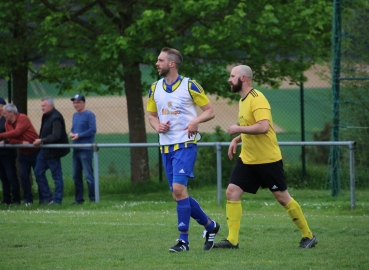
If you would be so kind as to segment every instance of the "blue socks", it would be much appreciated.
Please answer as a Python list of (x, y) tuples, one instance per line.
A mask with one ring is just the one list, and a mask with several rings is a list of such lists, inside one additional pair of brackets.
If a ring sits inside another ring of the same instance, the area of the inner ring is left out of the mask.
[(189, 200), (189, 198), (188, 198), (181, 200), (177, 201), (177, 209), (178, 225), (178, 229), (180, 232), (180, 236), (179, 238), (184, 241), (188, 244), (188, 232), (191, 214), (191, 208)]
[(212, 220), (211, 220), (208, 226), (205, 227), (206, 231), (210, 231), (213, 230), (216, 226), (215, 222)]
[(194, 198), (190, 197), (189, 198), (191, 210), (191, 217), (196, 220), (199, 224), (204, 226), (206, 225), (208, 221), (208, 217), (205, 213), (201, 208), (199, 204)]
[[(178, 225), (178, 229), (180, 233), (179, 239), (184, 240), (188, 245), (188, 233), (190, 221), (191, 217), (197, 221), (200, 225), (204, 226), (207, 231), (210, 231), (215, 228), (215, 222), (210, 219), (202, 209), (197, 201), (193, 197), (189, 197), (182, 200), (177, 201), (177, 209)], [(206, 226), (208, 220), (212, 221)]]

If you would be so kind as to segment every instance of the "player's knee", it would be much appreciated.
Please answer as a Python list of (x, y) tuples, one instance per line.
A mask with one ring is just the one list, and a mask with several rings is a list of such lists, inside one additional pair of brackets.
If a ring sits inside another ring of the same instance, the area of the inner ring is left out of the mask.
[(229, 184), (226, 191), (226, 196), (227, 200), (233, 201), (237, 201), (240, 200), (241, 196), (243, 192), (242, 189), (235, 185)]
[(226, 190), (226, 197), (228, 201), (232, 195), (232, 191), (228, 188)]
[(292, 198), (288, 192), (289, 191), (275, 191), (277, 192), (273, 192), (273, 194), (276, 199), (282, 206), (286, 206), (291, 200)]
[(187, 194), (185, 187), (181, 185), (173, 185), (173, 190), (172, 194), (174, 199), (176, 200), (180, 200), (184, 198), (186, 198)]

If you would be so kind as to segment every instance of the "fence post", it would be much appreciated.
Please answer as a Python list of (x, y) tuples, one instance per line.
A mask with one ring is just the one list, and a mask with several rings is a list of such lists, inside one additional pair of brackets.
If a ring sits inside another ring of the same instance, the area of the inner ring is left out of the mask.
[(221, 143), (216, 143), (217, 159), (217, 191), (218, 205), (222, 204), (221, 203), (222, 191), (222, 165), (221, 152), (222, 148)]
[[(332, 125), (332, 141), (339, 141), (340, 123), (339, 111), (340, 105), (340, 70), (341, 40), (341, 11), (342, 7), (341, 4), (341, 0), (334, 0), (333, 6), (334, 10), (333, 14), (332, 33), (332, 79), (331, 77), (332, 85), (332, 110), (333, 114)], [(330, 179), (332, 186), (332, 197), (338, 196), (340, 190), (339, 167), (339, 150), (338, 146), (331, 146), (330, 153)]]
[(97, 204), (100, 200), (99, 187), (99, 170), (98, 155), (98, 151), (99, 149), (96, 143), (94, 144), (93, 145), (94, 166), (94, 171), (95, 189), (95, 201)]
[(354, 210), (355, 206), (355, 200), (356, 202), (355, 193), (355, 166), (354, 161), (355, 163), (354, 155), (355, 143), (353, 143), (349, 145), (349, 153), (350, 171), (350, 190), (351, 206), (351, 210)]

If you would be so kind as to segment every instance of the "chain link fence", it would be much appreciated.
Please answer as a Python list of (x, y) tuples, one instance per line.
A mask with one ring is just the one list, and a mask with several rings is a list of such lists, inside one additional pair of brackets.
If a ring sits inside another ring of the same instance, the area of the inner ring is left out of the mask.
[[(275, 131), (279, 141), (315, 141), (329, 140), (331, 116), (331, 86), (329, 80), (330, 70), (323, 66), (314, 66), (304, 74), (307, 78), (306, 82), (300, 85), (290, 85), (289, 82), (284, 82), (279, 89), (271, 89), (264, 86), (254, 86), (265, 94), (271, 104)], [(92, 95), (86, 96), (86, 108), (95, 113), (97, 122), (97, 132), (95, 140), (98, 143), (129, 143), (129, 134), (127, 110), (127, 102), (125, 96), (96, 96)], [(42, 116), (40, 105), (42, 97), (49, 96), (54, 98), (56, 108), (61, 112), (65, 119), (68, 133), (71, 127), (72, 116), (74, 111), (71, 99), (76, 93), (64, 93), (58, 96), (58, 90), (55, 85), (40, 82), (36, 80), (28, 80), (28, 115), (36, 129), (39, 130)], [(322, 170), (321, 175), (326, 175), (328, 154), (316, 147), (282, 147), (282, 153), (287, 173), (289, 169), (294, 170), (293, 174), (300, 173), (297, 177), (301, 179), (301, 183), (295, 183), (295, 187), (302, 187), (305, 176), (312, 170)], [(108, 181), (130, 181), (130, 158), (129, 149), (99, 149), (99, 166), (100, 176)], [(230, 125), (237, 123), (238, 103), (208, 95), (215, 109), (216, 118), (200, 126), (200, 131), (204, 133), (214, 133), (217, 126), (227, 134)], [(160, 162), (158, 149), (149, 148), (150, 175), (154, 179), (160, 179)], [(72, 154), (63, 159), (63, 172), (66, 179), (72, 179)], [(158, 137), (153, 131), (146, 118), (147, 142), (157, 142)], [(8, 92), (8, 83), (0, 80), (0, 96), (7, 98)], [(142, 73), (145, 81), (153, 81), (157, 79), (149, 77), (150, 67), (142, 66)], [(216, 182), (216, 168), (214, 163), (214, 185)], [(324, 179), (320, 179), (322, 188), (324, 185)], [(143, 96), (145, 105), (147, 98)], [(229, 179), (223, 179), (225, 183)]]
[[(356, 185), (362, 187), (369, 187), (369, 147), (368, 143), (369, 137), (369, 64), (369, 43), (368, 39), (369, 31), (369, 2), (353, 0), (336, 0), (334, 3), (335, 10), (333, 15), (332, 62), (333, 75), (332, 86), (333, 121), (332, 132), (334, 140), (348, 140), (357, 142), (355, 154)], [(331, 174), (327, 182), (327, 186), (331, 187), (333, 195), (339, 192), (341, 187), (345, 188), (345, 180), (348, 176), (347, 168), (345, 166), (347, 163), (347, 156), (336, 148), (331, 148), (330, 159)]]

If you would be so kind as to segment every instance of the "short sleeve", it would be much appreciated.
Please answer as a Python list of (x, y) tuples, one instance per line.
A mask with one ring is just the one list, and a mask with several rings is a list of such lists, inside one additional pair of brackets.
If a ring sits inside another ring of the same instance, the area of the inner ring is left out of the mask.
[(152, 84), (150, 88), (149, 93), (147, 104), (147, 111), (152, 112), (157, 112), (157, 108), (156, 103), (154, 99), (154, 94), (156, 87), (157, 82), (156, 82)]
[(199, 84), (194, 80), (189, 80), (189, 85), (188, 87), (191, 95), (196, 105), (200, 107), (207, 105), (210, 102), (203, 89), (200, 84)]

